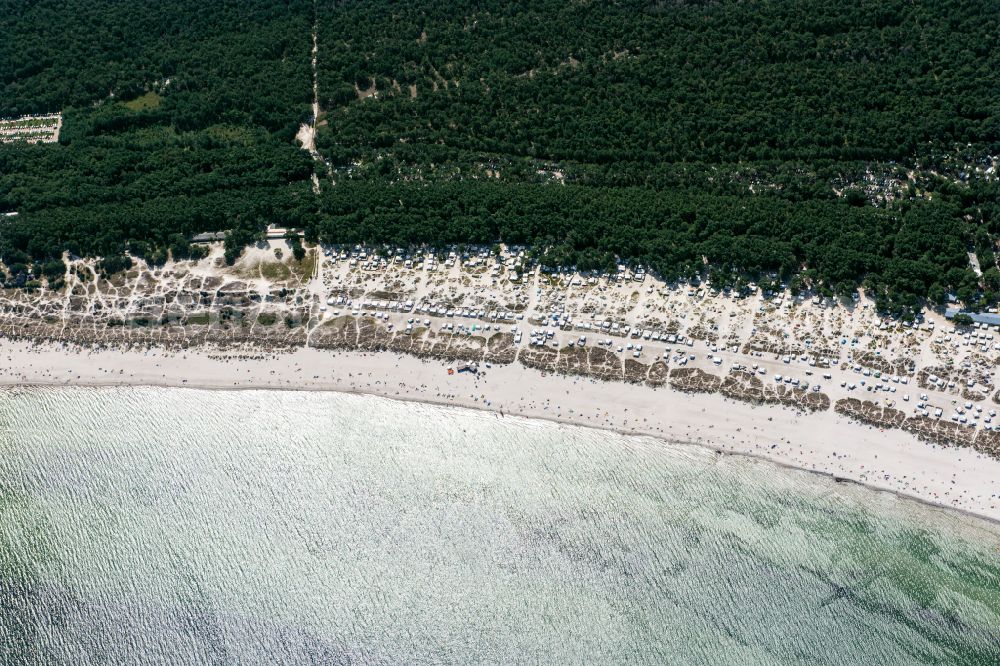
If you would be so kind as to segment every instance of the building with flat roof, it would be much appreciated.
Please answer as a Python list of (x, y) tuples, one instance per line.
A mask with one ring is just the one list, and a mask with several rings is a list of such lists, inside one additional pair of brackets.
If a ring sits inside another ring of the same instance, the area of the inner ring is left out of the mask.
[(1000, 314), (994, 313), (984, 313), (963, 311), (959, 308), (955, 307), (948, 307), (945, 312), (946, 319), (952, 319), (958, 314), (964, 314), (969, 316), (974, 323), (996, 326), (1000, 327)]
[(206, 243), (225, 240), (225, 232), (206, 232), (197, 234), (191, 237), (190, 242), (195, 243)]

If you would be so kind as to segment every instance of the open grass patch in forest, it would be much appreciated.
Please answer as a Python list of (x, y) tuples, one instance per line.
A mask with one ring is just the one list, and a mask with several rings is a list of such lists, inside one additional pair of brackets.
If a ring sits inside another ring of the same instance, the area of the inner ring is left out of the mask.
[(211, 315), (207, 311), (202, 313), (199, 313), (188, 315), (186, 320), (188, 325), (207, 325), (210, 323)]
[(160, 105), (162, 99), (156, 92), (148, 92), (138, 97), (123, 104), (132, 111), (141, 111), (156, 108)]
[(231, 145), (252, 145), (257, 137), (255, 131), (249, 128), (232, 125), (219, 124), (208, 127), (205, 131), (206, 135)]

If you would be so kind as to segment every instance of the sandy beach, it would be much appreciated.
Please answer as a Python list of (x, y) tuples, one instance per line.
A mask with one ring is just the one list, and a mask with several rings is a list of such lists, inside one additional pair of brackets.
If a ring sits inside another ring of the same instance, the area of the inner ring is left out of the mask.
[(1000, 375), (1000, 329), (995, 326), (956, 326), (938, 312), (926, 310), (912, 323), (884, 317), (863, 292), (841, 299), (753, 286), (740, 293), (696, 283), (669, 284), (626, 265), (611, 273), (544, 272), (518, 248), (434, 252), (363, 248), (310, 248), (303, 260), (294, 260), (286, 240), (271, 240), (247, 250), (232, 267), (224, 263), (221, 243), (209, 243), (206, 258), (152, 266), (137, 258), (128, 271), (105, 276), (93, 260), (66, 256), (63, 285), (34, 291), (0, 290), (0, 387), (142, 385), (220, 389), (272, 389), (355, 392), (521, 416), (704, 445), (724, 453), (754, 456), (1000, 521)]
[(906, 432), (860, 424), (832, 411), (809, 413), (778, 405), (753, 405), (716, 395), (680, 392), (667, 387), (605, 382), (586, 377), (557, 376), (514, 364), (481, 369), (480, 374), (448, 373), (449, 363), (389, 352), (331, 351), (305, 347), (285, 352), (239, 352), (205, 349), (176, 352), (154, 347), (147, 350), (85, 349), (58, 343), (35, 343), (0, 339), (0, 387), (141, 385), (217, 389), (273, 389), (353, 392), (496, 412), (497, 418), (515, 415), (698, 444), (726, 453), (752, 456), (907, 496), (930, 503), (1000, 521), (1000, 461), (972, 449), (939, 446)]

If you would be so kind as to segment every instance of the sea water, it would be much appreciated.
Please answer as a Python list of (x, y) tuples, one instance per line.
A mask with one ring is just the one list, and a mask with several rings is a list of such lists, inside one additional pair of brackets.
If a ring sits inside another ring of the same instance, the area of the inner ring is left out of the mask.
[(127, 388), (61, 388), (0, 391), (0, 664), (620, 663), (823, 664), (1000, 663), (1000, 529), (990, 523), (830, 479), (693, 446), (470, 411), (333, 393)]

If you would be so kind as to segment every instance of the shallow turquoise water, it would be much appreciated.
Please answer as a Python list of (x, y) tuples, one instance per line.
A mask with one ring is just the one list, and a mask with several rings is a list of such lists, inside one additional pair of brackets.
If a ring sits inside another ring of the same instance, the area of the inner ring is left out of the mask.
[(0, 392), (0, 663), (513, 663), (827, 663), (831, 664), (1000, 663), (1000, 528), (992, 524), (770, 464), (647, 439), (362, 396), (281, 392), (222, 392), (146, 389), (30, 389)]

